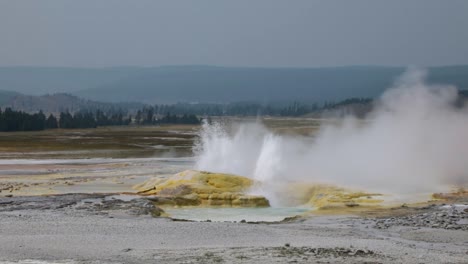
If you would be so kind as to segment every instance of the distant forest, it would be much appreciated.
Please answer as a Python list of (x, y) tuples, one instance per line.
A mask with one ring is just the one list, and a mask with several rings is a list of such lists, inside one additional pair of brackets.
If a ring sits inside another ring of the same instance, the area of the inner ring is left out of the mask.
[(21, 111), (15, 111), (10, 108), (6, 108), (3, 112), (0, 108), (0, 131), (4, 132), (23, 131), (39, 131), (47, 129), (58, 129), (56, 128), (70, 129), (95, 128), (99, 126), (124, 126), (133, 124), (142, 125), (182, 124), (200, 124), (201, 120), (195, 115), (175, 115), (167, 114), (159, 118), (150, 118), (147, 116), (138, 120), (132, 120), (131, 116), (125, 117), (122, 112), (107, 114), (99, 110), (94, 113), (82, 111), (72, 114), (68, 112), (61, 112), (58, 118), (52, 114), (46, 116), (42, 111), (32, 114)]
[[(329, 112), (335, 115), (353, 115), (362, 117), (373, 109), (373, 99), (367, 98), (351, 98), (338, 102), (326, 102), (321, 105), (295, 102), (288, 104), (264, 104), (244, 102), (240, 103), (218, 104), (195, 104), (181, 103), (170, 105), (163, 105), (145, 106), (132, 114), (126, 110), (110, 108), (105, 111), (101, 110), (81, 110), (72, 114), (68, 111), (62, 112), (57, 116), (50, 114), (46, 115), (41, 110), (37, 113), (29, 113), (22, 111), (15, 111), (8, 107), (3, 112), (0, 108), (0, 131), (36, 131), (59, 128), (67, 129), (88, 128), (95, 128), (101, 126), (153, 125), (178, 124), (189, 124), (196, 125), (201, 123), (203, 118), (208, 118), (212, 116), (272, 116), (295, 117), (312, 115), (319, 116)], [(468, 91), (462, 90), (457, 104), (461, 107), (468, 98)]]
[(338, 102), (326, 102), (322, 104), (310, 103), (292, 102), (288, 104), (282, 103), (276, 103), (264, 104), (252, 102), (243, 102), (224, 104), (219, 104), (199, 103), (197, 104), (181, 103), (169, 105), (158, 105), (145, 107), (137, 112), (136, 116), (136, 120), (140, 120), (140, 118), (154, 113), (157, 115), (161, 115), (165, 113), (170, 113), (180, 115), (187, 113), (193, 114), (199, 116), (273, 116), (296, 117), (312, 113), (321, 112), (334, 109), (346, 105), (353, 105), (370, 104), (373, 100), (369, 98), (351, 98)]
[(8, 107), (3, 112), (0, 108), (0, 131), (6, 132), (13, 131), (36, 131), (59, 128), (68, 129), (95, 128), (99, 126), (155, 125), (174, 124), (189, 124), (196, 125), (202, 122), (202, 117), (219, 116), (257, 116), (255, 115), (293, 117), (302, 116), (306, 114), (335, 108), (343, 105), (368, 104), (373, 100), (362, 98), (353, 98), (337, 103), (326, 103), (321, 106), (314, 104), (308, 105), (295, 102), (285, 106), (265, 105), (253, 103), (211, 104), (184, 104), (164, 105), (146, 106), (136, 112), (134, 116), (121, 109), (117, 110), (112, 109), (105, 111), (100, 110), (92, 111), (88, 111), (84, 110), (73, 113), (66, 111), (61, 113), (57, 116), (50, 114), (46, 115), (41, 110), (37, 113), (29, 113), (22, 111), (16, 111)]

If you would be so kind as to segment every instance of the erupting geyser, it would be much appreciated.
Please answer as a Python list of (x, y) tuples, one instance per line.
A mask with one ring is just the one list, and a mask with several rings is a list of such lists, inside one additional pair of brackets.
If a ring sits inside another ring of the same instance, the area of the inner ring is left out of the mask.
[(373, 111), (363, 121), (349, 116), (334, 124), (322, 125), (319, 132), (310, 137), (279, 135), (271, 132), (259, 123), (242, 124), (233, 131), (228, 131), (220, 124), (204, 124), (195, 150), (197, 158), (196, 169), (247, 176), (264, 183), (261, 191), (269, 198), (275, 200), (273, 193), (281, 186), (291, 181), (329, 183), (340, 186), (352, 187), (377, 192), (400, 194), (428, 193), (446, 190), (447, 187), (465, 185), (468, 181), (468, 110), (456, 103), (458, 92), (456, 87), (426, 84), (424, 71), (410, 70), (396, 82), (396, 86), (389, 90), (377, 101)]

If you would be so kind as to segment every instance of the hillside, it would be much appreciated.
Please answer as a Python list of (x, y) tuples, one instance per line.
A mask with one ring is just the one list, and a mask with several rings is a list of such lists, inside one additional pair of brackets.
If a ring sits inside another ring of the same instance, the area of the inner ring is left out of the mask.
[[(213, 102), (254, 101), (264, 102), (297, 100), (311, 102), (338, 101), (354, 97), (375, 97), (379, 95), (392, 84), (397, 77), (404, 72), (405, 68), (380, 67), (366, 66), (327, 68), (233, 68), (190, 66), (180, 67), (163, 67), (107, 85), (77, 92), (76, 94), (88, 98), (117, 101), (128, 100), (151, 102), (176, 102), (180, 101), (197, 102)], [(455, 66), (451, 67), (429, 68), (429, 81), (437, 83), (449, 83), (457, 86), (462, 89), (468, 88), (468, 66)]]
[(18, 93), (10, 91), (6, 91), (0, 90), (0, 105), (3, 105), (7, 103), (13, 98), (16, 96), (21, 95)]
[[(7, 90), (37, 95), (49, 93), (65, 92), (96, 101), (116, 102), (131, 101), (150, 103), (200, 102), (210, 103), (237, 102), (241, 101), (274, 102), (289, 102), (293, 101), (310, 102), (338, 101), (355, 97), (376, 97), (392, 84), (397, 77), (406, 70), (402, 67), (358, 66), (322, 68), (262, 68), (195, 66), (165, 66), (144, 68), (132, 67), (83, 69), (77, 68), (38, 68), (30, 67), (0, 68), (0, 90)], [(468, 66), (446, 66), (429, 68), (429, 81), (435, 83), (446, 83), (455, 85), (461, 89), (468, 89)]]
[(312, 101), (339, 100), (357, 95), (376, 96), (386, 87), (390, 85), (394, 78), (404, 70), (395, 68), (378, 68), (356, 67), (312, 69), (286, 68), (278, 69), (256, 68), (235, 68), (187, 66), (185, 67), (166, 67), (97, 88), (80, 91), (75, 94), (88, 98), (94, 98), (118, 101), (128, 98), (136, 101), (157, 102), (176, 102), (180, 101), (197, 102), (212, 102), (257, 101), (261, 102), (276, 101), (291, 101), (295, 100)]
[(108, 84), (115, 83), (130, 76), (134, 75), (138, 72), (144, 71), (144, 69), (134, 67), (100, 68), (79, 68), (57, 67), (0, 67), (0, 90), (14, 91), (25, 94), (40, 95), (58, 93), (69, 93), (75, 91), (99, 87)]
[(3, 108), (9, 107), (13, 109), (28, 112), (36, 112), (40, 110), (46, 113), (58, 113), (68, 111), (72, 113), (81, 110), (90, 110), (92, 111), (98, 109), (105, 111), (113, 109), (121, 109), (125, 111), (129, 110), (132, 111), (143, 107), (143, 104), (137, 103), (112, 103), (100, 102), (79, 98), (79, 97), (67, 94), (58, 94), (38, 96), (32, 96), (9, 92), (0, 92), (0, 107)]

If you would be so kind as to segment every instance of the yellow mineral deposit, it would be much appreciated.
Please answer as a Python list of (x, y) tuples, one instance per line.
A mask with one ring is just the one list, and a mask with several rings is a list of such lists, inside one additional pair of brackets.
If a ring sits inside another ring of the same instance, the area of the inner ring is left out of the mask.
[(246, 207), (265, 207), (269, 206), (269, 202), (264, 196), (249, 195), (244, 193), (254, 184), (252, 180), (248, 178), (240, 176), (191, 170), (188, 170), (174, 175), (167, 179), (158, 179), (160, 178), (151, 179), (141, 184), (134, 187), (140, 195), (156, 195), (152, 200), (159, 205), (190, 206), (198, 205), (203, 206), (223, 206)]
[[(205, 171), (187, 170), (166, 179), (154, 178), (133, 187), (141, 195), (149, 195), (153, 196), (152, 200), (160, 206), (222, 206), (245, 207), (260, 207), (269, 206), (269, 202), (264, 196), (252, 195), (247, 194), (251, 189), (254, 184), (253, 180), (246, 177), (228, 174), (204, 172)], [(316, 209), (333, 209), (358, 207), (373, 207), (381, 204), (384, 199), (376, 199), (380, 194), (352, 191), (334, 186), (321, 184), (290, 183), (274, 193), (290, 206), (308, 205)], [(256, 186), (262, 183), (255, 183)]]
[(308, 203), (312, 205), (316, 208), (321, 210), (330, 209), (350, 208), (359, 207), (372, 207), (379, 206), (383, 204), (384, 200), (382, 199), (374, 198), (377, 196), (382, 196), (379, 194), (368, 193), (362, 192), (355, 192), (340, 188), (327, 186), (323, 186), (323, 190), (319, 185), (315, 188), (316, 190), (310, 198)]
[(332, 209), (336, 210), (343, 209), (348, 212), (350, 208), (360, 207), (361, 210), (364, 207), (373, 207), (382, 205), (385, 202), (381, 194), (370, 193), (348, 189), (326, 184), (314, 183), (295, 182), (287, 184), (285, 187), (275, 191), (275, 196), (280, 197), (283, 203), (289, 206), (309, 205), (317, 210), (328, 210)]

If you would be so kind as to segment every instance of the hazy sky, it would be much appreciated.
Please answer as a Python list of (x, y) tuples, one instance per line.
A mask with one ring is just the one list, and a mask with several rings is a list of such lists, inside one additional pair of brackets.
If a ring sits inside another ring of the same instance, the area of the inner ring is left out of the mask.
[(28, 1), (12, 0), (0, 0), (0, 65), (75, 66), (113, 66), (132, 65), (151, 66), (181, 64), (231, 65), (240, 66), (329, 66), (359, 64), (404, 65), (412, 64), (421, 66), (455, 64), (468, 64), (468, 0), (370, 0), (366, 1), (262, 0), (197, 0), (187, 1), (169, 0), (165, 1), (149, 0), (55, 0)]

